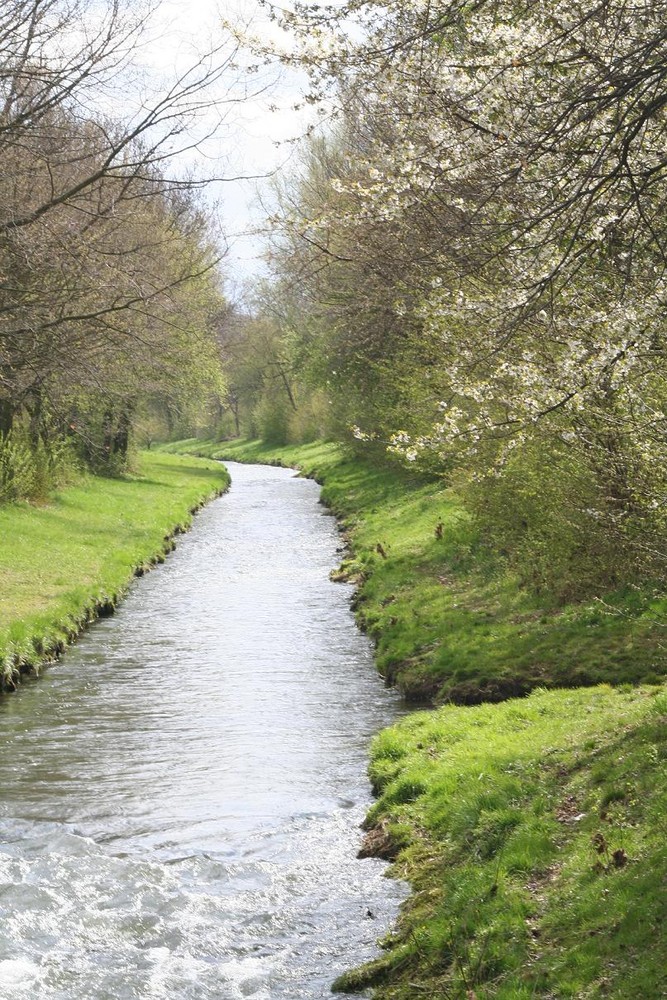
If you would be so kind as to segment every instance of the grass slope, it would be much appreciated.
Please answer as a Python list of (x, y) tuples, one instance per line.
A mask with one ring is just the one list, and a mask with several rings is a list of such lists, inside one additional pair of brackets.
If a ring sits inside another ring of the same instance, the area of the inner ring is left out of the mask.
[(602, 998), (656, 1000), (667, 995), (667, 883), (667, 781), (667, 694), (657, 687), (626, 691), (602, 687), (572, 691), (535, 692), (529, 698), (470, 708), (447, 706), (432, 714), (418, 713), (377, 736), (372, 752), (371, 777), (380, 797), (368, 818), (369, 838), (384, 841), (385, 853), (398, 855), (394, 873), (410, 880), (415, 891), (403, 911), (397, 931), (384, 942), (385, 956), (343, 977), (334, 985), (338, 992), (351, 992), (375, 984), (377, 1000), (473, 998), (480, 1000), (528, 1000), (532, 998)]
[(61, 491), (48, 506), (12, 505), (0, 507), (0, 579), (0, 687), (12, 689), (23, 672), (37, 669), (41, 661), (57, 655), (97, 613), (110, 613), (134, 575), (140, 575), (173, 547), (173, 535), (189, 526), (191, 514), (207, 499), (227, 488), (228, 478), (221, 466), (198, 459), (142, 452), (137, 473), (118, 479), (86, 478), (82, 484)]
[(455, 497), (435, 483), (350, 461), (337, 446), (321, 444), (274, 450), (256, 443), (222, 444), (190, 441), (173, 447), (236, 459), (293, 463), (324, 482), (324, 496), (344, 523), (353, 554), (344, 571), (359, 578), (358, 614), (376, 639), (379, 666), (410, 695), (477, 701), (534, 689), (528, 697), (466, 707), (448, 704), (435, 711), (416, 713), (378, 735), (372, 749), (371, 776), (378, 799), (367, 819), (364, 853), (394, 860), (393, 874), (408, 879), (414, 890), (379, 959), (338, 979), (334, 990), (349, 993), (372, 987), (375, 1000), (553, 1000), (602, 998), (656, 1000), (667, 995), (667, 780), (667, 695), (664, 686), (628, 682), (657, 680), (665, 672), (658, 605), (642, 595), (607, 595), (604, 603), (560, 608), (540, 606), (480, 544)]

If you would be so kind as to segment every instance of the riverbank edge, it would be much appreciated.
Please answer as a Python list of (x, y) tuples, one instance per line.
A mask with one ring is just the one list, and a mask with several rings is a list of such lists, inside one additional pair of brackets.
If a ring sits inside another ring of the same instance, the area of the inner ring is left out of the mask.
[(164, 446), (167, 451), (181, 453), (188, 451), (219, 460), (251, 461), (292, 467), (322, 484), (322, 501), (334, 512), (349, 551), (332, 577), (356, 584), (353, 607), (358, 625), (374, 641), (376, 666), (388, 685), (396, 686), (408, 703), (419, 707), (449, 703), (471, 705), (524, 696), (536, 688), (592, 687), (598, 684), (661, 684), (667, 676), (667, 653), (663, 641), (667, 606), (648, 591), (602, 595), (605, 599), (560, 606), (523, 588), (502, 559), (486, 545), (456, 495), (435, 477), (418, 476), (397, 466), (377, 464), (354, 456), (336, 444), (321, 442), (297, 446), (274, 447), (258, 441), (204, 441), (193, 439)]
[[(114, 614), (134, 581), (165, 562), (166, 558), (176, 547), (176, 538), (190, 530), (193, 517), (205, 506), (228, 491), (231, 480), (221, 464), (219, 470), (222, 481), (220, 487), (203, 489), (198, 499), (185, 505), (181, 514), (163, 536), (161, 542), (128, 569), (126, 579), (110, 591), (98, 596), (103, 581), (99, 580), (89, 586), (89, 594), (76, 612), (70, 612), (63, 617), (54, 616), (46, 627), (27, 635), (27, 643), (31, 648), (26, 650), (24, 643), (19, 651), (10, 644), (4, 649), (0, 648), (0, 697), (14, 693), (25, 680), (38, 678), (43, 670), (54, 664), (95, 620)], [(90, 475), (87, 483), (94, 484), (105, 480)], [(65, 490), (55, 496), (52, 506), (58, 506), (60, 496)], [(18, 619), (9, 624), (19, 624)], [(211, 469), (210, 464), (201, 468)], [(196, 460), (198, 456), (186, 456)]]
[[(665, 783), (667, 700), (664, 685), (620, 685), (534, 691), (526, 697), (477, 706), (445, 706), (433, 712), (415, 712), (377, 735), (371, 750), (370, 776), (377, 800), (367, 816), (361, 856), (380, 856), (392, 862), (389, 874), (407, 881), (413, 888), (393, 931), (381, 943), (381, 957), (338, 977), (333, 992), (355, 993), (372, 988), (375, 1000), (473, 1000), (528, 1000), (537, 997), (626, 999), (630, 995), (655, 1000), (667, 994), (664, 972), (667, 957), (660, 931), (666, 916), (660, 889), (667, 876), (667, 853), (658, 833), (667, 819)], [(204, 455), (291, 466), (322, 482), (322, 465), (299, 461), (300, 448), (270, 449), (260, 445), (208, 443)]]

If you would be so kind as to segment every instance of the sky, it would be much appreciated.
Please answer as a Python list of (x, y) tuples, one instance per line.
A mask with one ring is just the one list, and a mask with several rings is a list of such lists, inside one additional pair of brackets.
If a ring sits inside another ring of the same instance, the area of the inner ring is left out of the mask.
[[(305, 88), (305, 79), (295, 72), (272, 67), (246, 79), (221, 83), (221, 97), (228, 96), (227, 86), (239, 97), (246, 86), (252, 89), (247, 99), (228, 105), (223, 123), (192, 157), (192, 164), (199, 172), (245, 179), (214, 182), (207, 190), (206, 197), (211, 202), (217, 202), (222, 224), (229, 246), (225, 269), (230, 292), (240, 292), (243, 285), (262, 272), (261, 254), (264, 242), (257, 231), (263, 229), (264, 211), (260, 201), (271, 197), (268, 182), (260, 179), (289, 166), (296, 154), (294, 140), (303, 134), (313, 117), (312, 109), (293, 110)], [(219, 0), (161, 0), (155, 25), (145, 43), (144, 57), (156, 73), (172, 74), (180, 66), (190, 65), (197, 52), (205, 51), (222, 32)], [(250, 31), (264, 40), (285, 45), (285, 37), (269, 20), (256, 0), (232, 0), (224, 4), (224, 17), (248, 25)], [(264, 87), (264, 93), (251, 93)]]

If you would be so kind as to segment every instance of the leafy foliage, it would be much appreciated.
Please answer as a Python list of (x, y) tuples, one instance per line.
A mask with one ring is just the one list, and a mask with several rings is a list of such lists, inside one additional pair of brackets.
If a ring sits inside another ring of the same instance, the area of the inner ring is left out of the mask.
[(45, 501), (51, 489), (55, 486), (63, 485), (72, 479), (77, 473), (77, 465), (71, 443), (62, 438), (51, 440), (47, 443), (40, 441), (34, 446), (17, 432), (11, 432), (7, 435), (0, 435), (0, 504), (22, 500)]
[(302, 4), (274, 15), (301, 43), (286, 56), (310, 73), (314, 102), (325, 96), (336, 123), (329, 133), (311, 138), (299, 166), (280, 192), (272, 257), (274, 302), (291, 318), (290, 337), (301, 344), (296, 377), (306, 372), (330, 401), (335, 435), (370, 453), (387, 448), (406, 462), (453, 478), (480, 519), (482, 530), (516, 561), (523, 579), (564, 598), (598, 594), (614, 580), (667, 582), (664, 515), (666, 490), (665, 211), (667, 200), (664, 0), (533, 4), (463, 1), (436, 5), (344, 3), (333, 11)]
[(116, 472), (125, 465), (138, 412), (150, 405), (184, 412), (197, 398), (202, 408), (223, 389), (215, 334), (216, 322), (223, 305), (216, 268), (221, 255), (210, 221), (200, 207), (195, 177), (173, 177), (174, 158), (197, 143), (187, 132), (205, 110), (213, 111), (221, 97), (215, 88), (232, 55), (220, 48), (215, 59), (197, 61), (153, 95), (134, 78), (138, 48), (151, 16), (150, 9), (123, 2), (90, 3), (86, 0), (15, 0), (0, 11), (0, 344), (0, 434), (8, 435), (14, 427), (41, 470), (47, 467), (37, 453), (50, 455), (64, 437), (77, 437), (79, 455), (95, 469)]

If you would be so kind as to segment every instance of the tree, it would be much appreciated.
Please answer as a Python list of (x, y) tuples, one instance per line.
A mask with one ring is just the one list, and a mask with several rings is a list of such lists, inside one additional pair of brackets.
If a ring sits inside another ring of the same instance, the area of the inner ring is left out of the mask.
[(0, 11), (0, 431), (7, 436), (16, 417), (28, 416), (33, 441), (55, 426), (82, 429), (81, 413), (95, 410), (101, 449), (125, 454), (137, 391), (162, 392), (182, 400), (204, 386), (219, 386), (220, 375), (212, 337), (212, 315), (220, 309), (219, 279), (215, 271), (220, 257), (206, 219), (192, 194), (204, 182), (176, 172), (179, 158), (205, 136), (200, 124), (232, 99), (228, 87), (221, 98), (219, 85), (230, 68), (235, 45), (225, 38), (161, 88), (137, 77), (134, 66), (152, 9), (110, 0), (100, 5), (81, 0), (15, 0)]
[[(571, 482), (595, 483), (588, 515), (580, 503), (576, 544), (606, 534), (633, 572), (664, 572), (661, 508), (666, 487), (664, 306), (665, 302), (665, 3), (584, 0), (570, 5), (480, 1), (431, 6), (409, 3), (395, 7), (349, 4), (334, 11), (301, 6), (287, 19), (294, 30), (308, 29), (301, 57), (313, 76), (314, 99), (326, 91), (339, 110), (338, 161), (328, 180), (302, 190), (282, 221), (289, 270), (296, 260), (311, 297), (310, 315), (323, 317), (327, 346), (344, 345), (349, 387), (343, 395), (347, 415), (364, 414), (359, 436), (389, 440), (391, 449), (408, 460), (471, 470), (476, 480), (493, 479), (536, 455), (570, 454)], [(353, 387), (364, 402), (387, 377), (392, 389), (364, 412), (353, 403)]]

